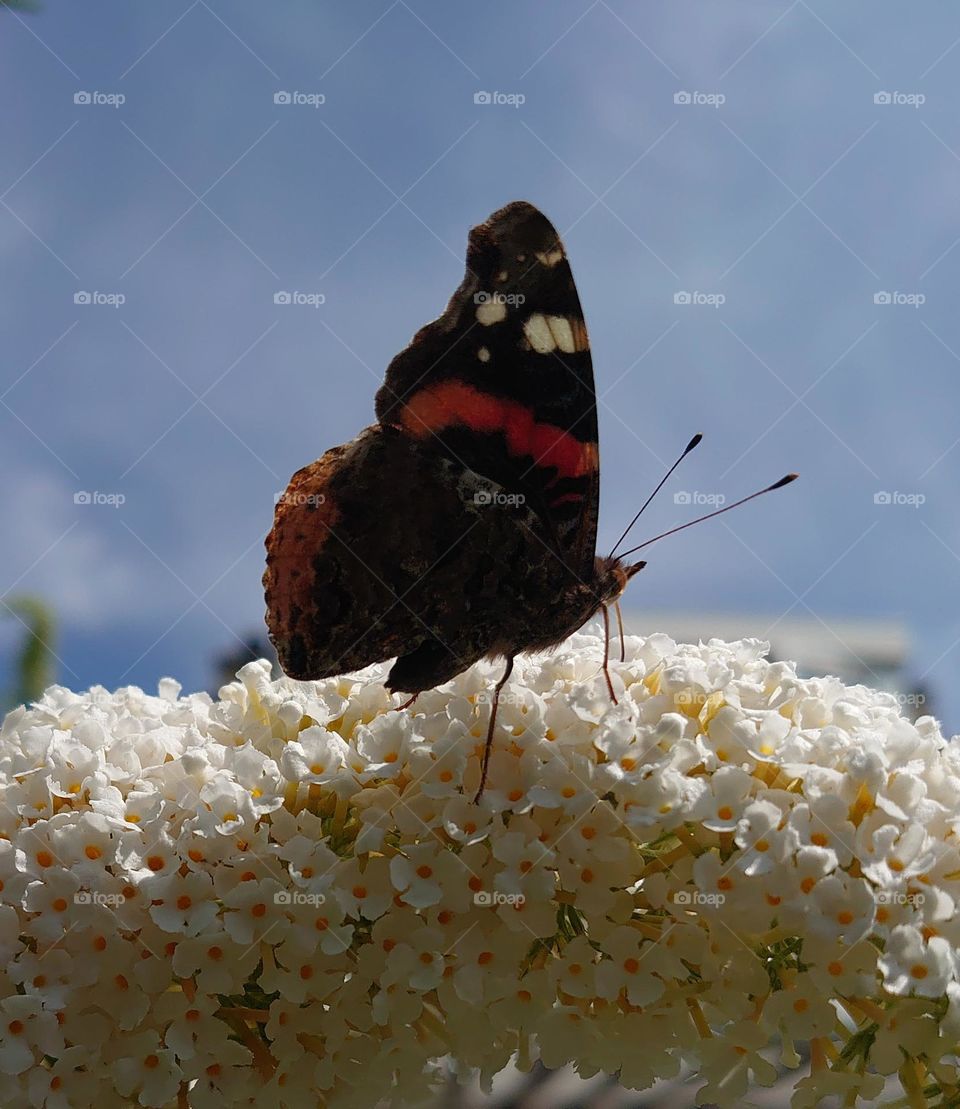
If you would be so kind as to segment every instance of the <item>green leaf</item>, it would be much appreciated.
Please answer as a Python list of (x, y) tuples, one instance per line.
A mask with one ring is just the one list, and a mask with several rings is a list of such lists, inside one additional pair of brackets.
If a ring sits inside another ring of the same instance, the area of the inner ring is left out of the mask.
[(15, 617), (23, 629), (23, 640), (14, 664), (14, 685), (8, 696), (4, 698), (10, 707), (33, 702), (41, 697), (43, 690), (54, 681), (54, 655), (52, 644), (54, 636), (55, 622), (52, 610), (39, 598), (26, 596), (11, 599), (5, 603), (6, 614)]

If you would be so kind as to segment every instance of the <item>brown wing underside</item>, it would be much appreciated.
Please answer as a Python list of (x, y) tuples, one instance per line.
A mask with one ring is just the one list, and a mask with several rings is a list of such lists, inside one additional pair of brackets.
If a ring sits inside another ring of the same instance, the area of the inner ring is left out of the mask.
[(264, 578), (270, 634), (285, 673), (297, 679), (321, 679), (401, 655), (388, 684), (411, 693), (449, 679), (495, 648), (504, 626), (503, 612), (520, 615), (557, 570), (537, 533), (538, 517), (525, 507), (505, 499), (501, 487), (449, 461), (440, 452), (390, 427), (375, 426), (296, 473), (276, 510)]

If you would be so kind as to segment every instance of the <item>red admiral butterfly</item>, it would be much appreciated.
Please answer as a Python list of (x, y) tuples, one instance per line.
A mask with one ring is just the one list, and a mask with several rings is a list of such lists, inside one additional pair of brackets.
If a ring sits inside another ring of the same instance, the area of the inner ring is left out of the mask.
[(603, 615), (645, 563), (595, 555), (599, 488), (596, 397), (587, 333), (572, 273), (556, 230), (535, 206), (517, 201), (497, 211), (469, 234), (465, 276), (441, 317), (423, 327), (390, 364), (375, 401), (377, 423), (294, 474), (276, 509), (264, 577), (269, 631), (284, 672), (299, 680), (321, 679), (396, 657), (387, 679), (387, 688), (415, 695), (451, 679), (483, 657), (506, 659), (506, 669), (495, 690), (477, 798), (483, 791), (499, 695), (518, 652), (543, 650), (560, 643), (600, 611)]

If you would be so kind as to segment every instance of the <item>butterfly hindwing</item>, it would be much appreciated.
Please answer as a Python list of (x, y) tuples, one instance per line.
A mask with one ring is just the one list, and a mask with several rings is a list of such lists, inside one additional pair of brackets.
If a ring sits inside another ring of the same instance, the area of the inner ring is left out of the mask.
[(274, 526), (267, 541), (266, 598), (270, 633), (284, 671), (293, 678), (320, 679), (399, 656), (388, 681), (390, 687), (412, 693), (441, 684), (496, 648), (507, 621), (526, 619), (529, 605), (552, 593), (538, 520), (530, 509), (509, 498), (501, 486), (462, 467), (431, 443), (419, 441), (394, 428), (377, 425), (296, 473), (276, 509)]
[(465, 277), (441, 317), (419, 330), (409, 346), (392, 360), (376, 400), (377, 418), (422, 442), (432, 441), (450, 460), (491, 479), (521, 499), (535, 512), (548, 548), (577, 580), (589, 580), (593, 574), (598, 506), (599, 475), (596, 404), (591, 357), (579, 299), (563, 246), (552, 224), (532, 205), (517, 201), (500, 210), (469, 234)]

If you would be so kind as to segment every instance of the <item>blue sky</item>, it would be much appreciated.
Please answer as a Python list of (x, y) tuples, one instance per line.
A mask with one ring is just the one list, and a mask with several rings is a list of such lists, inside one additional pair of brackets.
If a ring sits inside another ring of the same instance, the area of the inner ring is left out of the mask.
[[(196, 688), (211, 683), (214, 655), (262, 626), (262, 540), (289, 473), (372, 421), (372, 399), (385, 364), (422, 323), (439, 313), (461, 276), (466, 230), (511, 198), (536, 202), (564, 233), (590, 330), (600, 404), (603, 479), (601, 548), (610, 544), (670, 459), (697, 429), (707, 437), (672, 488), (732, 498), (797, 468), (803, 480), (770, 500), (651, 549), (649, 569), (631, 585), (632, 627), (654, 631), (657, 610), (744, 610), (801, 616), (902, 618), (914, 636), (913, 673), (931, 687), (948, 727), (960, 729), (959, 493), (960, 116), (957, 111), (960, 11), (950, 3), (924, 4), (922, 19), (902, 4), (623, 2), (499, 0), (478, 6), (411, 0), (270, 5), (239, 0), (174, 0), (162, 5), (47, 0), (40, 15), (0, 14), (3, 173), (0, 190), (2, 380), (0, 384), (0, 594), (41, 593), (61, 614), (60, 679), (73, 686), (154, 683), (167, 673)], [(686, 517), (669, 493), (651, 511), (638, 540)], [(273, 304), (279, 290), (322, 295), (322, 306)], [(475, 104), (476, 92), (503, 92), (513, 103)], [(75, 504), (81, 490), (124, 503)], [(0, 632), (7, 656), (16, 637), (10, 618)], [(674, 303), (681, 291), (723, 303)], [(910, 503), (875, 504), (880, 491)]]

